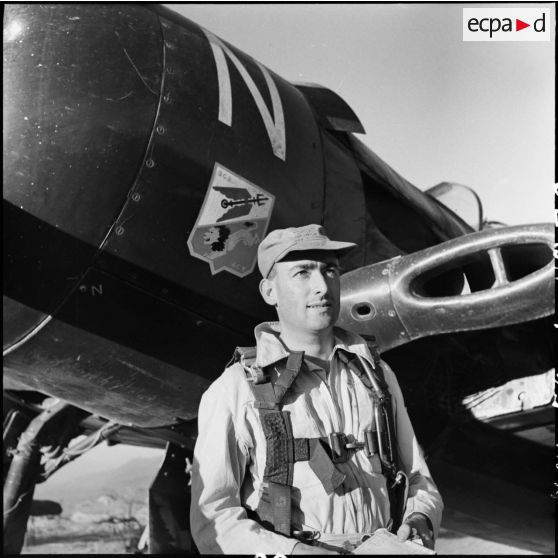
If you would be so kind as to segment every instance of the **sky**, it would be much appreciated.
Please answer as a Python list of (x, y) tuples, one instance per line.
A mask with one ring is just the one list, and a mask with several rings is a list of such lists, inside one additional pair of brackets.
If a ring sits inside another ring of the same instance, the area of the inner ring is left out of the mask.
[[(486, 217), (512, 225), (554, 221), (554, 42), (471, 43), (462, 41), (462, 4), (441, 4), (343, 4), (166, 4), (172, 9), (208, 29), (290, 81), (318, 83), (331, 89), (344, 98), (360, 119), (367, 133), (361, 139), (400, 174), (423, 191), (443, 181), (457, 182), (474, 188), (482, 199)], [(162, 451), (122, 446), (108, 448), (103, 444), (56, 474), (76, 475), (81, 472), (117, 466), (136, 457), (162, 455)]]
[[(462, 37), (462, 8), (473, 4), (247, 4), (165, 4), (170, 8), (213, 32), (290, 81), (313, 82), (332, 89), (348, 103), (360, 119), (367, 133), (361, 139), (400, 174), (420, 189), (425, 190), (443, 181), (457, 182), (474, 188), (481, 197), (487, 218), (513, 224), (553, 221), (554, 181), (554, 36), (550, 42), (463, 42)], [(524, 4), (529, 7), (543, 6), (555, 10), (551, 4)]]
[[(85, 477), (90, 474), (100, 471), (109, 471), (135, 459), (142, 458), (160, 457), (160, 465), (163, 461), (164, 453), (162, 449), (147, 448), (122, 444), (108, 446), (105, 441), (82, 455), (73, 461), (65, 465), (53, 474), (52, 479), (56, 479), (57, 484), (60, 480), (67, 481)], [(45, 490), (45, 484), (38, 484), (34, 493), (36, 499), (41, 499)], [(153, 481), (157, 472), (157, 467), (153, 472)]]

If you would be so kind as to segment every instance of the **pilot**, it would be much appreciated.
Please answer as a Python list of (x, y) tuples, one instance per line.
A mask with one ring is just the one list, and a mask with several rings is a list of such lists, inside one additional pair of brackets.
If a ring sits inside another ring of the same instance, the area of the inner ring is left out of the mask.
[(388, 365), (376, 357), (362, 337), (334, 326), (340, 310), (340, 280), (339, 255), (355, 247), (353, 243), (329, 240), (322, 226), (307, 226), (274, 230), (265, 237), (258, 249), (258, 265), (261, 273), (260, 292), (265, 302), (276, 308), (278, 321), (259, 324), (255, 329), (256, 347), (238, 348), (230, 364), (202, 396), (198, 416), (199, 434), (195, 448), (192, 473), (191, 531), (201, 554), (343, 554), (355, 549), (367, 536), (381, 528), (393, 530), (401, 542), (413, 538), (432, 549), (441, 521), (443, 504), (415, 436), (396, 377)]

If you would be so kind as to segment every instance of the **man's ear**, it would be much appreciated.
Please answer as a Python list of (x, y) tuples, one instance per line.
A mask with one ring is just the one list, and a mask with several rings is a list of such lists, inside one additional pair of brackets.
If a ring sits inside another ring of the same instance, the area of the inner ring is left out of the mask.
[(262, 297), (266, 303), (272, 306), (276, 306), (277, 302), (276, 296), (275, 285), (274, 281), (266, 278), (265, 278), (260, 281), (259, 287), (260, 291)]

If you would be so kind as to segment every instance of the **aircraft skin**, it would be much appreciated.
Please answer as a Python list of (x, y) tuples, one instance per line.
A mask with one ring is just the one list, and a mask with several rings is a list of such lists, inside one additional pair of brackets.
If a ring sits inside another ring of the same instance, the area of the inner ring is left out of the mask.
[[(15, 4), (4, 7), (4, 388), (8, 396), (7, 408), (35, 409), (46, 394), (94, 416), (78, 418), (85, 432), (96, 429), (106, 420), (125, 426), (112, 439), (157, 446), (169, 441), (191, 449), (195, 438), (195, 419), (200, 395), (222, 371), (236, 345), (252, 345), (255, 324), (275, 317), (256, 292), (260, 278), (254, 252), (267, 230), (311, 223), (322, 223), (332, 238), (358, 243), (358, 247), (340, 261), (347, 272), (374, 269), (381, 281), (381, 262), (425, 250), (475, 231), (457, 215), (407, 182), (351, 134), (365, 132), (357, 117), (339, 96), (315, 84), (292, 84), (201, 27), (160, 6), (120, 5)], [(545, 274), (519, 291), (524, 300), (503, 319), (489, 319), (499, 308), (486, 307), (486, 319), (468, 325), (466, 312), (439, 329), (406, 325), (406, 334), (379, 337), (384, 350), (404, 345), (392, 354), (403, 372), (432, 349), (432, 341), (405, 344), (424, 335), (490, 327), (494, 329), (451, 336), (460, 347), (473, 342), (494, 354), (494, 340), (510, 334), (522, 359), (509, 378), (525, 375), (524, 365), (538, 342), (536, 372), (549, 368), (548, 319), (552, 306), (547, 229), (533, 228), (515, 231), (518, 245), (507, 254), (518, 278), (545, 266)], [(471, 288), (490, 290), (492, 282), (490, 258), (473, 256), (456, 270), (446, 262), (437, 281), (427, 274), (427, 295), (454, 297), (462, 291), (464, 271)], [(369, 332), (388, 326), (388, 305)], [(347, 321), (358, 329), (359, 322), (349, 317)], [(490, 386), (494, 375), (483, 379)]]
[[(202, 29), (181, 19), (181, 26), (143, 7), (83, 6), (71, 9), (61, 6), (43, 8), (20, 5), (6, 10), (6, 27), (18, 21), (30, 26), (21, 39), (6, 48), (9, 56), (5, 69), (6, 143), (10, 147), (5, 160), (5, 253), (6, 263), (4, 345), (9, 380), (56, 396), (121, 423), (155, 427), (193, 418), (201, 394), (228, 359), (234, 346), (250, 343), (253, 325), (271, 314), (257, 294), (258, 271), (240, 278), (224, 270), (213, 275), (208, 264), (190, 255), (187, 244), (216, 164), (238, 174), (276, 197), (269, 229), (322, 221), (330, 235), (360, 244), (345, 266), (354, 267), (403, 253), (388, 239), (378, 249), (375, 239), (382, 234), (369, 223), (359, 170), (348, 154), (323, 132), (306, 97), (296, 87), (267, 71), (276, 86), (284, 116), (279, 151), (275, 154), (259, 109), (238, 71), (229, 70), (230, 82), (220, 83), (212, 44)], [(459, 220), (443, 214), (447, 232), (418, 213), (412, 223), (401, 207), (400, 214), (415, 231), (408, 251), (442, 241), (467, 230)], [(338, 97), (326, 95), (338, 120), (350, 129), (361, 128), (353, 113)], [(257, 63), (227, 46), (250, 72), (263, 98), (270, 93)], [(231, 125), (219, 120), (220, 96), (229, 87)], [(49, 44), (38, 67), (36, 47)], [(79, 31), (88, 27), (103, 30), (85, 36)], [(50, 315), (55, 317), (38, 331)], [(24, 344), (10, 351), (28, 335)], [(41, 18), (48, 13), (48, 26)]]

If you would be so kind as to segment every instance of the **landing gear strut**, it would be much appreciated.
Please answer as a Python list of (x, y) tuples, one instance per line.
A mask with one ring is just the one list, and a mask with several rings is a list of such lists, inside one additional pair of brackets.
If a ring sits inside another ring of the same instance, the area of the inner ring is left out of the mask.
[[(85, 413), (61, 401), (54, 401), (52, 405), (45, 409), (29, 422), (16, 411), (7, 417), (4, 429), (4, 462), (10, 464), (4, 479), (3, 504), (3, 532), (4, 536), (3, 547), (4, 554), (19, 554), (23, 546), (36, 483), (40, 480), (42, 469), (40, 447), (51, 444), (51, 435), (59, 443), (70, 434), (67, 425), (76, 425)], [(13, 448), (17, 439), (17, 448)]]
[(193, 453), (176, 444), (168, 443), (166, 449), (165, 459), (158, 473), (149, 490), (149, 554), (190, 554), (197, 553), (190, 533), (189, 520), (190, 498), (189, 474), (187, 470), (187, 459), (191, 459)]

